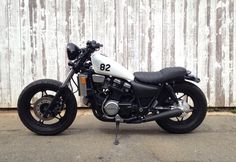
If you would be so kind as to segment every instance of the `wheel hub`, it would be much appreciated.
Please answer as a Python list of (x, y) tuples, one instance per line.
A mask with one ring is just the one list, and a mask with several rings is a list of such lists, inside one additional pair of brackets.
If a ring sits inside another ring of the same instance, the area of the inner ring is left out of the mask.
[(177, 108), (182, 110), (184, 112), (179, 116), (184, 117), (188, 114), (188, 113), (192, 111), (190, 108), (190, 105), (184, 100), (179, 100), (177, 105), (176, 102), (173, 106), (175, 107), (173, 108)]
[(33, 109), (36, 116), (41, 120), (47, 121), (53, 119), (55, 115), (59, 113), (61, 110), (60, 106), (56, 106), (54, 109), (53, 113), (49, 113), (46, 117), (44, 115), (48, 108), (48, 107), (52, 101), (53, 97), (54, 96), (45, 96), (37, 100), (34, 104), (34, 105)]

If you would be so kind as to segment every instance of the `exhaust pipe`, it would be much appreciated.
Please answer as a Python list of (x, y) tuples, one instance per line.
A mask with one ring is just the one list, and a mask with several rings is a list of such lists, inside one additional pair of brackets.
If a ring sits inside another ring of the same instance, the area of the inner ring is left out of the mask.
[(138, 117), (134, 117), (122, 120), (126, 123), (132, 124), (136, 124), (146, 122), (160, 120), (173, 117), (177, 117), (181, 115), (184, 112), (181, 109), (177, 108), (172, 110), (171, 110), (164, 112), (163, 112), (159, 114), (146, 116), (146, 118), (142, 119), (138, 119)]
[(144, 120), (143, 122), (147, 122), (156, 120), (160, 120), (173, 117), (177, 117), (181, 115), (183, 112), (182, 110), (177, 108), (178, 109), (175, 109), (168, 111), (155, 115), (147, 116)]

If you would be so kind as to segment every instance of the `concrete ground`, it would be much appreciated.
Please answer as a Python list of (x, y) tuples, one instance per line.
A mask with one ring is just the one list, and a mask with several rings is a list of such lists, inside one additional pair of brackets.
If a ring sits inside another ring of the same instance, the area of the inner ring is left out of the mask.
[(116, 161), (122, 161), (149, 162), (154, 161), (199, 162), (197, 161), (210, 162), (236, 162), (236, 116), (230, 113), (208, 113), (204, 123), (197, 129), (191, 133), (180, 135), (166, 133), (153, 122), (143, 124), (133, 125), (121, 124), (121, 131), (119, 136), (120, 144), (116, 146), (113, 143), (115, 135), (115, 123), (106, 123), (98, 121), (88, 110), (79, 110), (78, 115), (72, 126), (61, 135), (53, 136), (39, 136), (31, 132), (24, 127), (20, 121), (16, 112), (0, 112), (0, 162), (39, 162), (41, 161), (72, 162)]

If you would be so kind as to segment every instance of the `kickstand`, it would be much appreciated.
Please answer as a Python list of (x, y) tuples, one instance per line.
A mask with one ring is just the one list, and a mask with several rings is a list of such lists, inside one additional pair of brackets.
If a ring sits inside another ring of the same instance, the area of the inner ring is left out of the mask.
[(119, 143), (118, 136), (119, 130), (119, 126), (120, 122), (118, 121), (116, 121), (116, 134), (115, 138), (114, 145), (118, 145)]

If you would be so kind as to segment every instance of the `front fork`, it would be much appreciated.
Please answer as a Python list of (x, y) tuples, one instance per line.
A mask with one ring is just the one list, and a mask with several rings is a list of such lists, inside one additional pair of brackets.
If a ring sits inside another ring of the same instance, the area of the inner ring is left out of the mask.
[(48, 115), (49, 114), (51, 113), (54, 107), (54, 106), (58, 100), (62, 93), (64, 93), (64, 91), (71, 79), (75, 73), (75, 70), (72, 68), (69, 73), (66, 79), (63, 83), (59, 88), (56, 93), (56, 94), (52, 100), (46, 111), (43, 116), (46, 118)]

